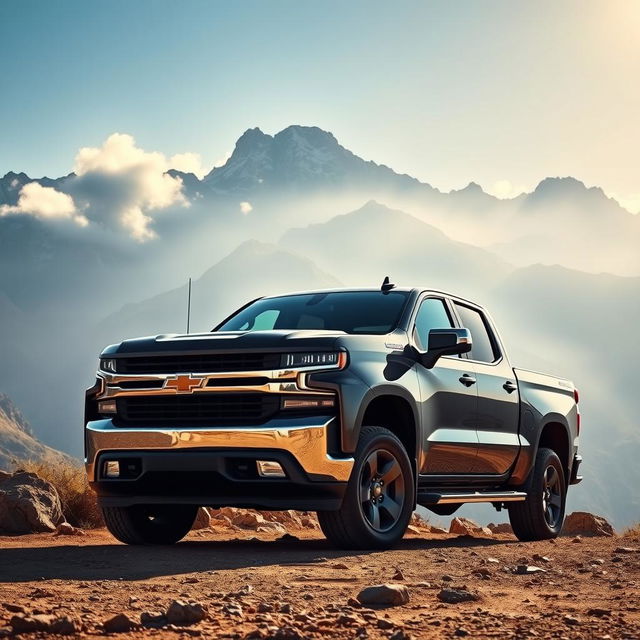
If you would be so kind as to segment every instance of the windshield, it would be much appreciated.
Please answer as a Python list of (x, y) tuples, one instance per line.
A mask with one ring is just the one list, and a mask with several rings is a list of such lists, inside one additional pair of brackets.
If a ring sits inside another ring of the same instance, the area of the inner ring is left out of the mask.
[(387, 334), (396, 327), (408, 297), (408, 293), (399, 291), (382, 292), (372, 291), (354, 291), (295, 295), (260, 299), (238, 312), (218, 327), (215, 331), (252, 331), (280, 329), (291, 330), (302, 329), (337, 330), (352, 334)]

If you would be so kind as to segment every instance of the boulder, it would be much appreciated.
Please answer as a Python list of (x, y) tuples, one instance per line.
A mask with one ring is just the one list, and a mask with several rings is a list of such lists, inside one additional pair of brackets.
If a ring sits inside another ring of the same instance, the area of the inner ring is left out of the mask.
[(74, 619), (68, 616), (56, 617), (55, 615), (37, 614), (32, 616), (20, 615), (16, 615), (11, 618), (10, 623), (13, 633), (17, 634), (41, 632), (59, 635), (70, 635), (75, 634), (78, 630), (78, 624)]
[(449, 533), (460, 535), (467, 535), (471, 536), (475, 534), (492, 535), (492, 531), (488, 527), (483, 527), (471, 520), (463, 517), (457, 517), (452, 519), (450, 524)]
[(265, 518), (260, 513), (252, 511), (246, 511), (244, 512), (240, 512), (234, 515), (231, 520), (233, 525), (238, 527), (256, 530), (259, 527), (264, 526), (266, 522)]
[(192, 526), (192, 530), (199, 530), (209, 528), (211, 525), (211, 516), (208, 509), (204, 507), (199, 507), (196, 517)]
[(57, 526), (64, 521), (61, 502), (55, 487), (48, 482), (40, 478), (36, 474), (19, 470), (13, 474), (7, 477), (0, 478), (0, 532), (13, 535), (55, 531)]
[(193, 602), (186, 602), (178, 600), (174, 600), (167, 609), (165, 616), (169, 623), (179, 626), (185, 626), (197, 623), (206, 617), (207, 610), (201, 603)]
[(381, 584), (367, 587), (361, 590), (356, 599), (363, 605), (384, 606), (396, 606), (406, 604), (410, 600), (409, 592), (406, 586), (395, 584)]
[(135, 628), (136, 624), (126, 613), (120, 613), (110, 618), (103, 623), (103, 627), (106, 633), (125, 633)]
[(491, 523), (486, 527), (494, 534), (513, 534), (513, 529), (509, 523), (501, 523), (497, 524)]
[(478, 594), (463, 587), (459, 587), (455, 588), (443, 588), (437, 595), (438, 599), (442, 602), (450, 604), (457, 604), (463, 602), (478, 601), (480, 598)]
[(562, 533), (569, 536), (573, 535), (594, 536), (613, 536), (615, 532), (611, 524), (605, 518), (586, 512), (574, 512), (567, 516), (564, 522)]

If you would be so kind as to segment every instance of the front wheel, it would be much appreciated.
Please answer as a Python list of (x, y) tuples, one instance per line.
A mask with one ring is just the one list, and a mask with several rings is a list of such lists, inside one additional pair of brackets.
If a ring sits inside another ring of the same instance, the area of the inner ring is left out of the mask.
[(323, 532), (330, 542), (339, 548), (356, 549), (370, 549), (387, 548), (398, 542), (403, 536), (410, 521), (415, 499), (415, 484), (410, 460), (402, 443), (394, 434), (385, 428), (368, 426), (362, 429), (355, 456), (355, 463), (340, 510), (318, 512), (318, 519)]
[(560, 534), (564, 520), (566, 496), (566, 481), (564, 471), (559, 457), (553, 450), (546, 448), (540, 448), (537, 453), (527, 497), (524, 502), (511, 502), (508, 507), (510, 522), (516, 537), (522, 541), (540, 540), (554, 538)]
[(137, 505), (126, 507), (101, 507), (102, 512), (107, 528), (114, 537), (120, 541), (132, 545), (155, 544), (167, 545), (176, 543), (188, 533), (194, 522), (198, 507), (189, 505)]

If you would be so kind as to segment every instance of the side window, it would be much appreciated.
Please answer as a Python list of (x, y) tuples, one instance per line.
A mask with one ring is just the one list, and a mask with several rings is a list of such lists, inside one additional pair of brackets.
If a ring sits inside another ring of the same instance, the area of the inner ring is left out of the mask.
[(443, 301), (443, 300), (435, 298), (427, 298), (421, 304), (416, 317), (414, 332), (414, 339), (419, 348), (423, 351), (427, 350), (428, 342), (428, 334), (431, 329), (446, 328), (453, 327), (453, 324)]
[(462, 326), (470, 330), (472, 339), (472, 349), (469, 354), (469, 358), (477, 361), (490, 363), (495, 361), (499, 355), (493, 339), (486, 321), (481, 313), (474, 309), (455, 303), (456, 310), (460, 316), (462, 322)]

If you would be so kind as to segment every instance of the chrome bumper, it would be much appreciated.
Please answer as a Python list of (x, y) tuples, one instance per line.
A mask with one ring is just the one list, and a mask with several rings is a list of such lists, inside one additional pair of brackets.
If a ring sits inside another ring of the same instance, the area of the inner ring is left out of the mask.
[(271, 449), (290, 452), (308, 475), (324, 476), (338, 482), (348, 482), (354, 462), (353, 458), (335, 458), (328, 454), (327, 432), (335, 418), (309, 418), (274, 419), (259, 427), (171, 428), (123, 428), (115, 426), (111, 419), (101, 419), (88, 422), (85, 430), (86, 446), (85, 466), (90, 483), (97, 481), (96, 460), (101, 453), (107, 451), (135, 451), (158, 450), (169, 451), (213, 448), (246, 450), (257, 449)]

